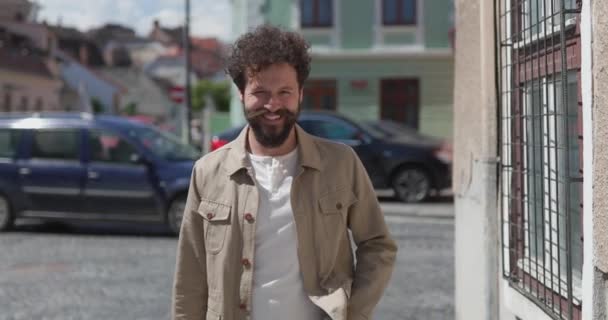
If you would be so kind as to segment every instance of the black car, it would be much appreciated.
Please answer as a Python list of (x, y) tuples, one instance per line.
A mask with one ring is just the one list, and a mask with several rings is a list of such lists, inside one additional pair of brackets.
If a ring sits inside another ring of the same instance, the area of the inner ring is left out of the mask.
[[(411, 203), (420, 202), (426, 199), (434, 192), (451, 187), (451, 148), (440, 140), (421, 135), (414, 130), (392, 121), (382, 120), (358, 123), (342, 115), (336, 113), (323, 111), (302, 111), (298, 119), (298, 123), (304, 130), (313, 135), (349, 145), (355, 150), (365, 167), (375, 188), (380, 189), (394, 189), (396, 197), (402, 201)], [(244, 126), (239, 126), (212, 137), (211, 150), (216, 149), (235, 139)]]

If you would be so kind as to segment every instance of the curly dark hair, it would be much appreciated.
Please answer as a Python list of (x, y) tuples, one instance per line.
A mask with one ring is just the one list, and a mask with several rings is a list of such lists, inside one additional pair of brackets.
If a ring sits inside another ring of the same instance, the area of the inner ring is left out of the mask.
[(284, 31), (277, 27), (269, 25), (261, 25), (252, 31), (245, 34), (238, 38), (232, 47), (232, 51), (226, 62), (226, 71), (231, 77), (241, 93), (244, 91), (247, 80), (247, 76), (252, 76), (271, 65), (278, 63), (287, 63), (292, 66), (296, 71), (299, 85), (301, 89), (304, 82), (309, 76), (311, 58), (309, 54), (310, 45), (302, 36), (297, 33), (289, 31)]

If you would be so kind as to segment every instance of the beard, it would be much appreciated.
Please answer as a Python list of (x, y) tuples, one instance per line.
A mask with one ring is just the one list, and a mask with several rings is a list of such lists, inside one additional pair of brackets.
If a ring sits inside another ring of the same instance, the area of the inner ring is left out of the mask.
[(257, 141), (265, 148), (275, 148), (281, 146), (287, 139), (297, 120), (299, 114), (300, 108), (298, 107), (296, 114), (284, 108), (272, 113), (278, 115), (283, 119), (283, 125), (272, 125), (264, 124), (264, 117), (269, 111), (264, 112), (265, 108), (260, 108), (252, 110), (246, 110), (244, 106), (243, 106), (245, 117), (249, 125), (252, 130)]

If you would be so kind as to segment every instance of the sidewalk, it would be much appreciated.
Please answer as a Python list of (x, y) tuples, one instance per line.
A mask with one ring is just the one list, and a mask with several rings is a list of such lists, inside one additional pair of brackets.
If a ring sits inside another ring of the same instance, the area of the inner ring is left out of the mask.
[(452, 203), (433, 203), (411, 204), (405, 204), (397, 202), (381, 202), (381, 207), (385, 215), (409, 217), (419, 217), (439, 219), (454, 219), (454, 208)]
[(388, 190), (378, 190), (377, 193), (379, 197), (382, 210), (385, 215), (408, 217), (421, 217), (439, 219), (454, 219), (454, 210), (452, 194), (451, 190), (446, 190), (442, 191), (439, 198), (432, 198), (430, 201), (416, 204), (409, 204), (401, 202), (392, 198), (392, 191)]

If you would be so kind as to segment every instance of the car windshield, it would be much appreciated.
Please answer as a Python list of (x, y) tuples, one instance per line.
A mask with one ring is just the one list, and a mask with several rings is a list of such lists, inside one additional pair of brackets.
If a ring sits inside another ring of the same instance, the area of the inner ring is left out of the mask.
[(376, 138), (386, 138), (390, 136), (388, 133), (383, 130), (382, 130), (375, 125), (371, 122), (363, 122), (357, 124), (362, 128), (369, 134)]
[(168, 161), (173, 161), (196, 160), (200, 157), (200, 152), (190, 145), (182, 143), (175, 135), (155, 129), (147, 127), (141, 127), (136, 129), (131, 130), (129, 134), (151, 152), (160, 157)]
[(366, 127), (371, 127), (375, 130), (384, 134), (382, 135), (389, 136), (403, 135), (414, 136), (418, 136), (420, 135), (416, 130), (406, 126), (393, 121), (387, 120), (380, 120), (378, 121), (370, 121), (365, 123)]
[(388, 139), (398, 139), (403, 142), (419, 143), (424, 144), (430, 144), (432, 145), (438, 143), (438, 139), (421, 134), (414, 129), (403, 124), (389, 120), (377, 120), (373, 121), (369, 121), (362, 124), (363, 127), (370, 131), (373, 131), (381, 137)]

